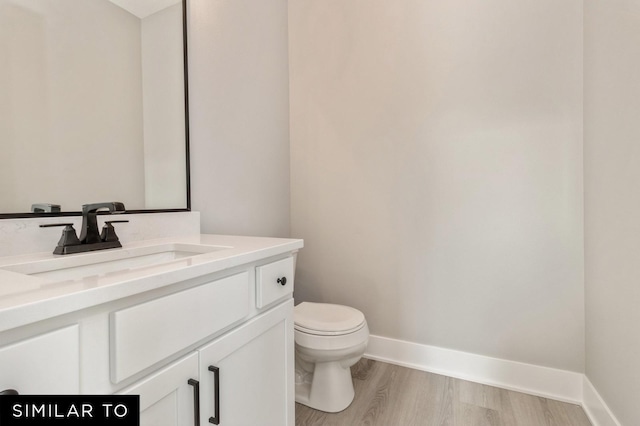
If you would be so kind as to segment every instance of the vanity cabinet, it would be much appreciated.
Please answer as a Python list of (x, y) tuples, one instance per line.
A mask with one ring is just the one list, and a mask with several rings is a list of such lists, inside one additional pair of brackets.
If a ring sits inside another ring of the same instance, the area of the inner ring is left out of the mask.
[[(157, 361), (158, 353), (166, 355), (224, 327), (243, 317), (250, 318), (236, 327), (198, 348), (182, 359), (126, 389), (123, 393), (140, 395), (142, 426), (197, 424), (194, 416), (199, 416), (200, 425), (249, 426), (285, 426), (294, 424), (294, 393), (293, 276), (293, 262), (291, 257), (249, 269), (234, 275), (112, 313), (110, 319), (111, 341), (111, 366), (112, 382), (116, 382)], [(288, 285), (281, 285), (282, 279), (288, 279)], [(153, 345), (155, 349), (149, 352), (148, 345)]]
[[(295, 250), (303, 245), (297, 240), (233, 238), (229, 240), (211, 236), (218, 246), (243, 246), (241, 254), (221, 255), (209, 263), (205, 260), (183, 262), (189, 269), (169, 275), (164, 270), (174, 271), (169, 266), (158, 268), (158, 273), (146, 276), (132, 272), (134, 280), (115, 283), (112, 277), (106, 274), (103, 288), (94, 289), (94, 277), (76, 280), (87, 289), (73, 292), (74, 281), (68, 281), (70, 294), (64, 306), (58, 294), (55, 309), (64, 309), (64, 313), (0, 330), (0, 391), (13, 388), (22, 394), (121, 394), (140, 395), (140, 425), (145, 426), (182, 426), (218, 424), (224, 426), (294, 426), (294, 379), (293, 275)], [(23, 320), (0, 309), (0, 314), (16, 322)], [(33, 317), (32, 306), (24, 305), (24, 312)], [(90, 300), (91, 304), (80, 304), (78, 300)], [(132, 291), (130, 285), (138, 285), (140, 290)], [(55, 303), (43, 298), (43, 304)]]
[(293, 320), (292, 315), (293, 301), (289, 300), (251, 320), (176, 362), (129, 387), (120, 393), (125, 394), (140, 395), (140, 426), (178, 426), (197, 425), (195, 415), (199, 416), (199, 425), (262, 426), (280, 426), (293, 425), (294, 413), (294, 392), (292, 375), (293, 371)]

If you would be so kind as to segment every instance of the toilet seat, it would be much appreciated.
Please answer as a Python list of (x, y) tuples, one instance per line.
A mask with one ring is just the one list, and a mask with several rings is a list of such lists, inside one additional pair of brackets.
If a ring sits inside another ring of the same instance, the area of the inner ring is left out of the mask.
[(309, 329), (298, 325), (294, 325), (294, 329), (295, 331), (311, 335), (320, 336), (340, 336), (350, 334), (356, 332), (364, 327), (365, 323), (363, 323), (356, 327), (355, 328), (343, 331), (321, 331)]
[(353, 333), (363, 328), (366, 323), (363, 313), (356, 309), (347, 306), (331, 304), (306, 302), (302, 302), (294, 308), (294, 326), (295, 330), (304, 333), (321, 336), (332, 336), (343, 335)]

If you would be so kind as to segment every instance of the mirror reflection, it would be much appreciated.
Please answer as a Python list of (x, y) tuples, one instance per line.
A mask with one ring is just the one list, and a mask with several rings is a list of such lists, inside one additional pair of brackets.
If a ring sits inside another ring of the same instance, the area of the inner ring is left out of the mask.
[(182, 2), (178, 0), (0, 0), (0, 138), (2, 149), (0, 160), (0, 214), (45, 210), (78, 211), (82, 204), (108, 200), (119, 200), (130, 210), (187, 209), (187, 175)]

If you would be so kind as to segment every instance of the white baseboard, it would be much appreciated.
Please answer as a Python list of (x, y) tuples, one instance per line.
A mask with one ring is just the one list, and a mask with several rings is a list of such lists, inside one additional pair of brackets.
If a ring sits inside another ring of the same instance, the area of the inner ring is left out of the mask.
[(583, 403), (582, 405), (593, 426), (621, 426), (620, 422), (615, 417), (588, 378), (585, 375), (583, 384), (584, 388), (583, 393)]
[(594, 426), (622, 426), (585, 374), (501, 359), (459, 351), (372, 335), (364, 357), (411, 368), (530, 394), (581, 405)]
[[(372, 359), (452, 377), (540, 396), (581, 405), (583, 401), (583, 374), (574, 372), (489, 357), (470, 353), (371, 335), (365, 357)], [(605, 423), (601, 426), (609, 426)]]

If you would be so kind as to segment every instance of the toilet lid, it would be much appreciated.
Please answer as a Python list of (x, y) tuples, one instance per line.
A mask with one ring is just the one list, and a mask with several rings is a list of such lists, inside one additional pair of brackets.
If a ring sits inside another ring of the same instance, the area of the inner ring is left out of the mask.
[(295, 328), (301, 331), (310, 332), (315, 334), (330, 333), (347, 333), (358, 330), (364, 324), (365, 320), (363, 313), (356, 309), (346, 306), (332, 304), (320, 303), (303, 302), (294, 307), (294, 320)]

